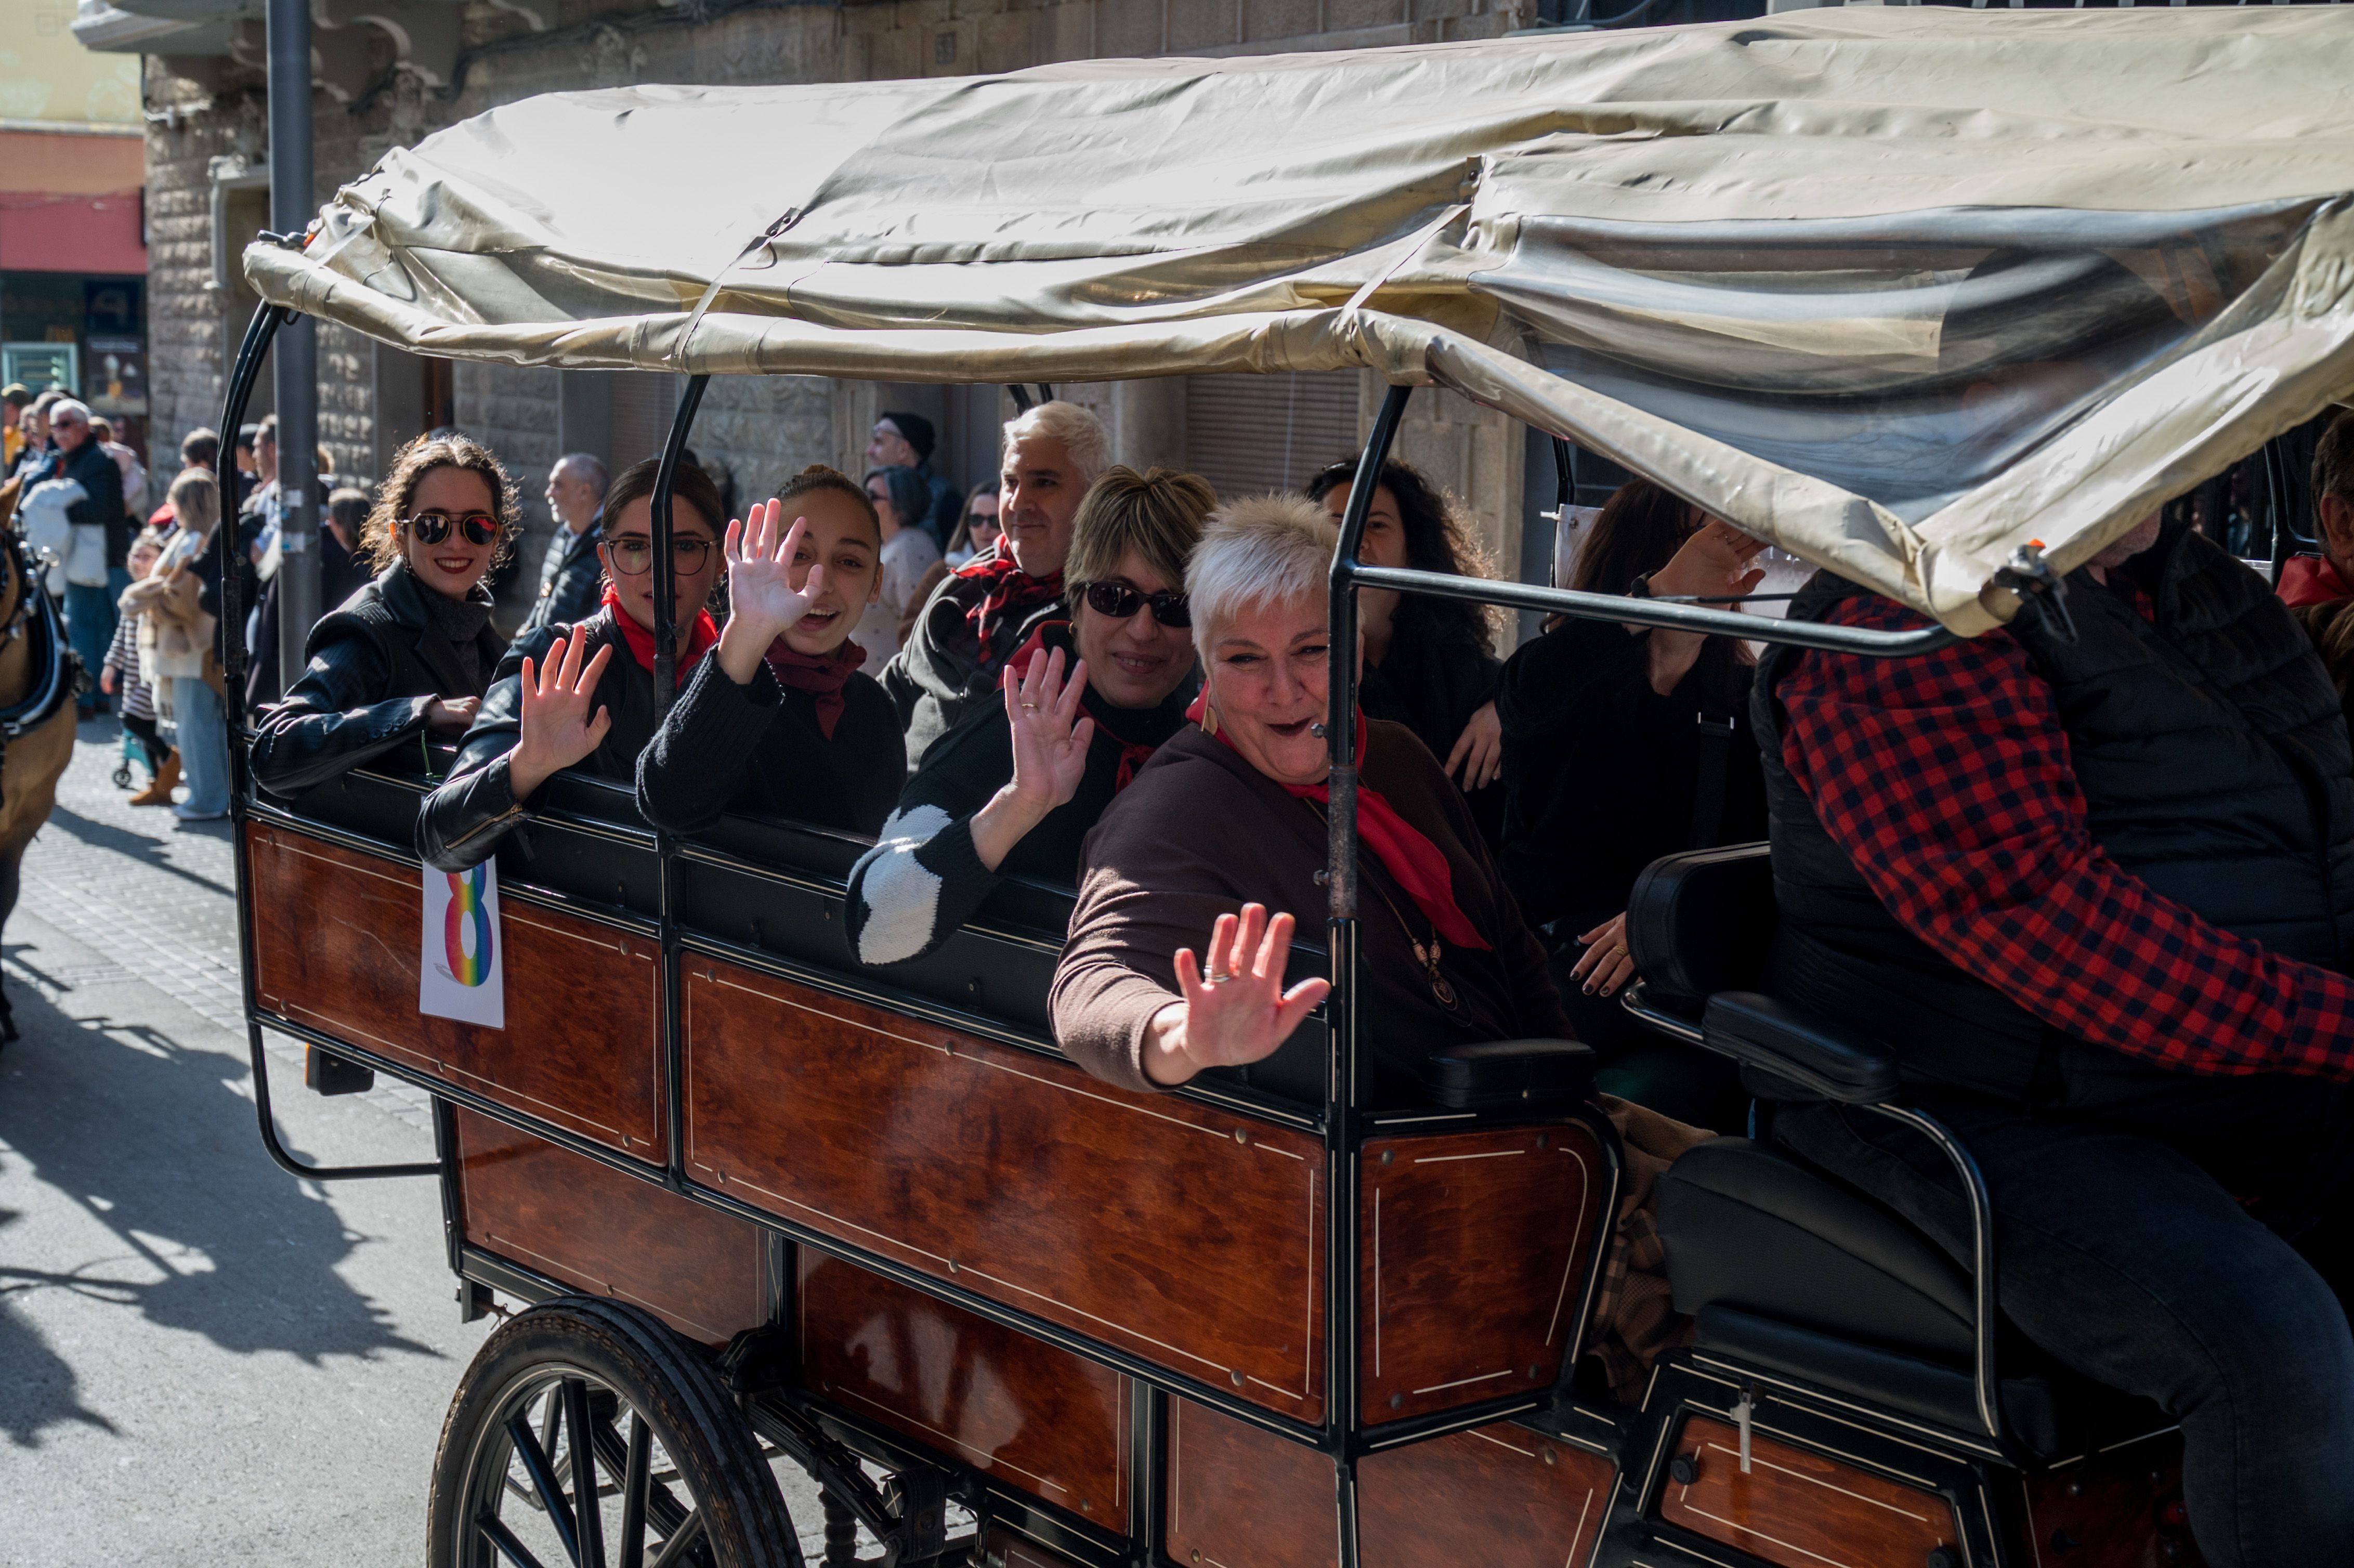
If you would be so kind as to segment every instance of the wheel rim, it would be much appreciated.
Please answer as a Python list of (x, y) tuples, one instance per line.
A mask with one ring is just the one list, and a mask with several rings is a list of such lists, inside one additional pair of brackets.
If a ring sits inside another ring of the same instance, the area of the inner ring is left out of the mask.
[(706, 1533), (706, 1512), (679, 1474), (653, 1425), (610, 1383), (575, 1368), (544, 1365), (519, 1374), (499, 1392), (489, 1418), (477, 1427), (467, 1458), (461, 1509), (451, 1526), (460, 1534), (452, 1561), (475, 1568), (717, 1568)]

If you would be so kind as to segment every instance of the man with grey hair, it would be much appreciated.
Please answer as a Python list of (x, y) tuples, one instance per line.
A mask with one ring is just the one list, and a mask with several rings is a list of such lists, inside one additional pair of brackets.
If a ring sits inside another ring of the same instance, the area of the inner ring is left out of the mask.
[(543, 558), (538, 596), (519, 637), (548, 625), (574, 625), (596, 611), (601, 571), (597, 553), (602, 502), (609, 481), (605, 463), (594, 455), (577, 451), (559, 458), (550, 471), (544, 494), (556, 526)]
[(931, 744), (958, 725), (976, 703), (987, 703), (1007, 660), (1044, 621), (1066, 618), (1062, 573), (1080, 502), (1111, 460), (1108, 436), (1094, 413), (1058, 399), (1036, 406), (1006, 424), (1001, 479), (1001, 539), (940, 583), (916, 619), (907, 640), (880, 676), (901, 715), (911, 773)]
[[(120, 468), (93, 433), (90, 408), (70, 397), (53, 402), (48, 411), (51, 448), (27, 473), (22, 490), (25, 494), (48, 480), (77, 482), (85, 493), (68, 507), (67, 515), (76, 530), (76, 546), (68, 563), (66, 614), (69, 641), (94, 680), (113, 637), (116, 603), (108, 585), (109, 571), (125, 567), (131, 535)], [(92, 689), (80, 709), (84, 717), (101, 709), (104, 702)]]

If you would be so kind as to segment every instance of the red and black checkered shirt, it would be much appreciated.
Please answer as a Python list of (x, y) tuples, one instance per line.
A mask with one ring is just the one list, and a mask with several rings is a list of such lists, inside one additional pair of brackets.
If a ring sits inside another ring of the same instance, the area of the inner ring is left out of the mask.
[[(2065, 1033), (2164, 1068), (2214, 1076), (2282, 1071), (2354, 1080), (2354, 978), (2276, 955), (2257, 943), (2224, 932), (2125, 873), (2094, 842), (2052, 690), (2011, 637), (1990, 633), (1927, 656), (1886, 659), (1809, 652), (1781, 683), (1785, 762), (1829, 835), (1898, 921), (1946, 959)], [(1883, 629), (1917, 629), (1922, 618), (1884, 597), (1846, 599), (1828, 619), (1834, 623)]]

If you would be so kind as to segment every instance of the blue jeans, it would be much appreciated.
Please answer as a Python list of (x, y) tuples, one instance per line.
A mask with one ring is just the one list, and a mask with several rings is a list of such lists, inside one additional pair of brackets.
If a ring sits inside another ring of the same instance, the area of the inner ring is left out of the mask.
[[(1978, 1160), (1993, 1207), (2000, 1306), (2018, 1330), (2060, 1362), (2115, 1388), (2153, 1399), (2180, 1423), (2185, 1446), (2184, 1494), (2193, 1536), (2212, 1568), (2342, 1568), (2354, 1535), (2354, 1341), (2342, 1302), (2354, 1283), (2349, 1225), (2349, 1120), (2346, 1090), (2326, 1083), (2274, 1076), (2214, 1080), (2129, 1070), (2116, 1057), (2117, 1072), (2071, 1073), (2059, 1104), (2033, 1112), (1961, 1103), (1931, 1105)], [(1922, 1139), (1881, 1118), (1825, 1106), (1779, 1114), (1776, 1139), (1907, 1214), (1958, 1258), (1967, 1260), (1967, 1213), (1950, 1168)]]
[(173, 699), (184, 780), (187, 787), (186, 810), (207, 814), (226, 812), (230, 803), (230, 772), (226, 707), (222, 698), (200, 677), (174, 677)]
[(90, 702), (102, 704), (105, 699), (94, 691), (95, 683), (114, 634), (117, 598), (108, 588), (69, 584), (66, 588), (65, 611), (69, 643), (89, 673), (94, 685)]

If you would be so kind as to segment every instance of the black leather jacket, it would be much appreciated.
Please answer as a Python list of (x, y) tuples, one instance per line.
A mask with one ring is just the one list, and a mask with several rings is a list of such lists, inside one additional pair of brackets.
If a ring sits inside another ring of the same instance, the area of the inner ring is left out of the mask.
[[(427, 714), (435, 700), (478, 697), (483, 693), (435, 621), (427, 589), (405, 567), (397, 566), (363, 588), (313, 627), (306, 642), (309, 664), (283, 702), (267, 712), (258, 728), (250, 757), (255, 780), (272, 794), (292, 797), (424, 733)], [(488, 673), (498, 665), (504, 643), (486, 623), (473, 641), (477, 668)]]
[[(445, 781), (426, 798), (417, 827), (417, 852), (427, 863), (441, 871), (463, 871), (488, 859), (506, 832), (537, 814), (534, 800), (517, 800), (509, 782), (508, 756), (520, 742), (521, 665), (525, 656), (544, 666), (547, 648), (567, 628), (548, 623), (520, 635), (500, 662), (475, 720), (460, 743), (459, 756)], [(637, 759), (657, 727), (652, 674), (632, 655), (612, 619), (619, 611), (609, 605), (579, 624), (588, 641), (583, 664), (608, 644), (614, 649), (597, 687), (596, 701), (614, 721), (597, 750), (579, 766), (605, 779), (634, 785)]]

